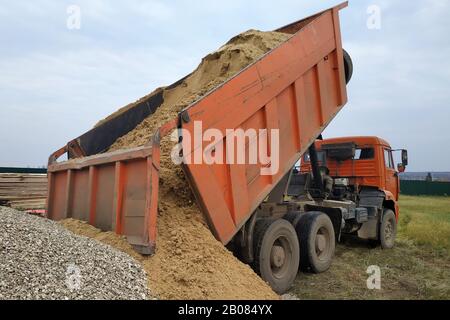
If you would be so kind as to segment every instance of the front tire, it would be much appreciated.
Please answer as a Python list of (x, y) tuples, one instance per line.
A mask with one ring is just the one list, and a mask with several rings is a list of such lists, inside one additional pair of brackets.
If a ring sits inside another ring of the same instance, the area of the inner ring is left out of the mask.
[(395, 246), (395, 242), (397, 230), (397, 224), (395, 215), (393, 211), (387, 208), (384, 213), (380, 229), (380, 241), (382, 249), (391, 249)]
[(311, 271), (314, 273), (322, 273), (329, 269), (335, 252), (335, 237), (334, 228), (330, 219), (327, 215), (321, 212), (306, 212), (297, 225), (296, 229), (300, 244), (300, 251), (301, 255), (300, 259), (302, 271)]
[(263, 219), (258, 221), (255, 227), (255, 238), (254, 242), (255, 248), (255, 254), (254, 269), (261, 277), (265, 281), (269, 284), (276, 293), (282, 294), (289, 290), (295, 279), (298, 271), (300, 255), (299, 250), (299, 242), (294, 228), (288, 220), (280, 219), (275, 220), (267, 219)]

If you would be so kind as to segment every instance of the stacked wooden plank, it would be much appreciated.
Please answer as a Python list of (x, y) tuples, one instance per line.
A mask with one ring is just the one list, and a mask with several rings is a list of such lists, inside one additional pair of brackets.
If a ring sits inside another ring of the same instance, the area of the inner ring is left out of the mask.
[(0, 205), (5, 205), (17, 209), (25, 210), (40, 209), (45, 209), (47, 192), (47, 174), (13, 173), (0, 173)]

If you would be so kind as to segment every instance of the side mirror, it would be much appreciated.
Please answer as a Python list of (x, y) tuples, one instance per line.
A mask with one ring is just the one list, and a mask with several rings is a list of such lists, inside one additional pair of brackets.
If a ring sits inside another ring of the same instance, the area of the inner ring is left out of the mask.
[(406, 150), (402, 150), (401, 156), (402, 160), (402, 164), (404, 168), (405, 167), (408, 165), (408, 151)]
[(399, 173), (402, 173), (406, 171), (406, 170), (405, 166), (401, 163), (400, 163), (397, 165), (397, 169)]

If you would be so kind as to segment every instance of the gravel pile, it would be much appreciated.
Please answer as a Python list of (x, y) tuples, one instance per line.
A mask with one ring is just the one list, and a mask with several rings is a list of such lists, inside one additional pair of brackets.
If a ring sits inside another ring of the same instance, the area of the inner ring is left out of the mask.
[(53, 221), (33, 216), (5, 207), (0, 207), (0, 299), (125, 299), (148, 299), (146, 273), (138, 263), (128, 255), (98, 241), (76, 235)]

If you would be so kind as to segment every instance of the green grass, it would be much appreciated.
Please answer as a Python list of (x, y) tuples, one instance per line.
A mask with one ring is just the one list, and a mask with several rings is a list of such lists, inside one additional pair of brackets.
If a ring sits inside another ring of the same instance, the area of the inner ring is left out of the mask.
[[(337, 299), (341, 300), (352, 299), (376, 300), (381, 299), (385, 300), (428, 299), (450, 299), (450, 261), (448, 256), (441, 252), (434, 251), (429, 248), (422, 248), (407, 240), (399, 240), (393, 250), (383, 250), (379, 248), (371, 248), (368, 244), (361, 241), (349, 240), (345, 243), (337, 245), (336, 254), (332, 266), (327, 272), (321, 274), (299, 273), (291, 293), (302, 299)], [(380, 266), (381, 272), (381, 290), (368, 290), (367, 285), (367, 268), (372, 265)]]
[(405, 196), (400, 197), (400, 218), (398, 231), (399, 237), (414, 241), (416, 244), (430, 246), (434, 249), (439, 250), (450, 250), (450, 197), (428, 197), (423, 196), (419, 197)]
[[(327, 272), (320, 274), (299, 273), (291, 293), (302, 299), (385, 299), (389, 300), (406, 299), (450, 299), (450, 197), (416, 197), (402, 196), (400, 200), (400, 217), (397, 242), (395, 248), (390, 250), (383, 250), (379, 247), (373, 248), (367, 242), (355, 239), (348, 239), (343, 243), (337, 245), (335, 258), (331, 267)], [(368, 276), (367, 267), (375, 264), (381, 268), (381, 290), (368, 290), (366, 283)]]

